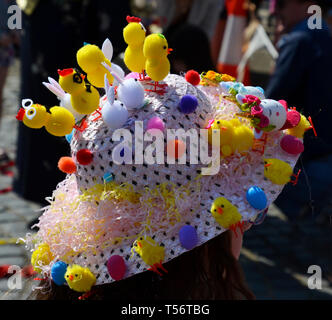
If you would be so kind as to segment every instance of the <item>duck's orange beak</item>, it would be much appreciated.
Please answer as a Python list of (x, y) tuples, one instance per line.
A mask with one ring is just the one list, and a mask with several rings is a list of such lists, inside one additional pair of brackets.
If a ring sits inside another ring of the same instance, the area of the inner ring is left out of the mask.
[(74, 278), (74, 276), (73, 275), (69, 275), (69, 279), (71, 282)]
[(217, 210), (218, 214), (222, 215), (223, 213), (223, 209), (220, 207), (218, 207)]
[(25, 113), (25, 109), (24, 108), (20, 108), (16, 116), (16, 119), (20, 121), (22, 121), (24, 117)]
[(167, 54), (169, 54), (174, 50), (172, 48), (168, 48)]

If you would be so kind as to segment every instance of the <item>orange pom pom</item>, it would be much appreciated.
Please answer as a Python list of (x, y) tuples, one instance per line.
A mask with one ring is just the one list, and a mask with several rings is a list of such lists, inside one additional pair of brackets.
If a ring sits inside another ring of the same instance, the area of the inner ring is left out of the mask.
[(61, 157), (58, 163), (58, 167), (60, 170), (61, 171), (68, 174), (71, 174), (76, 172), (76, 165), (74, 161), (71, 157)]
[(194, 70), (189, 70), (185, 75), (185, 77), (186, 81), (190, 83), (195, 86), (199, 84), (200, 82), (200, 76), (198, 72)]

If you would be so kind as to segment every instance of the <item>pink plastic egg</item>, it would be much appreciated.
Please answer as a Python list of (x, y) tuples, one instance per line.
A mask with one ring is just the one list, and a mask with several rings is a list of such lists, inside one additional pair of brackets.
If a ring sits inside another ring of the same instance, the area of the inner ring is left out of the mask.
[(163, 131), (164, 131), (165, 127), (163, 120), (158, 117), (152, 117), (148, 122), (147, 126), (147, 130), (153, 129), (157, 129)]
[(286, 152), (293, 155), (297, 155), (303, 152), (304, 150), (304, 146), (301, 140), (291, 135), (286, 135), (281, 139), (280, 143), (280, 147)]
[(110, 275), (114, 280), (119, 280), (123, 279), (124, 276), (126, 271), (126, 266), (124, 260), (121, 256), (117, 255), (114, 255), (110, 257), (107, 262), (107, 268)]

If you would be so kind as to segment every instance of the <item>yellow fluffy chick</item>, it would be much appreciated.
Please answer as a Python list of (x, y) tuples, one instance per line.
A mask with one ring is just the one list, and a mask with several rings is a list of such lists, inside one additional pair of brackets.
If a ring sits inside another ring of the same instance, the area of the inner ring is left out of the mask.
[(51, 134), (55, 136), (64, 136), (68, 134), (72, 131), (75, 124), (75, 119), (72, 113), (66, 109), (62, 107), (56, 106), (51, 108), (48, 113), (44, 106), (37, 104), (32, 104), (32, 100), (30, 106), (21, 108), (17, 116), (17, 119), (22, 121), (28, 127), (35, 129), (39, 129), (45, 126), (45, 129)]
[(238, 210), (236, 206), (235, 206), (229, 201), (226, 198), (222, 197), (218, 197), (213, 202), (211, 207), (211, 211), (212, 215), (221, 226), (226, 229), (231, 229), (237, 225), (241, 221), (242, 217)]
[(166, 272), (168, 271), (162, 266), (162, 262), (164, 259), (165, 254), (165, 250), (164, 247), (158, 245), (152, 238), (148, 236), (138, 238), (134, 243), (133, 246), (133, 250), (137, 252), (145, 263), (151, 267), (152, 268), (148, 270), (151, 270), (161, 275), (161, 273), (156, 268), (160, 268)]
[(221, 152), (222, 156), (226, 157), (230, 156), (236, 152), (244, 153), (251, 149), (253, 144), (254, 138), (253, 132), (250, 128), (243, 124), (236, 118), (231, 120), (222, 120), (216, 119), (213, 123), (209, 129), (209, 143), (213, 145), (212, 136), (212, 130), (219, 129), (220, 131), (220, 144)]
[(105, 69), (101, 63), (103, 62), (111, 67), (111, 62), (107, 59), (102, 51), (99, 47), (95, 45), (88, 44), (79, 49), (76, 56), (78, 65), (82, 68), (87, 75), (88, 81), (93, 85), (99, 88), (104, 88), (104, 76), (106, 72), (109, 83), (113, 83), (113, 77), (109, 71)]
[(53, 259), (54, 258), (51, 252), (48, 244), (42, 242), (32, 254), (31, 259), (31, 264), (36, 272), (41, 273), (42, 271), (41, 267), (44, 266), (49, 265), (50, 263)]
[(170, 70), (170, 64), (167, 56), (169, 53), (168, 44), (166, 38), (161, 34), (151, 34), (145, 38), (143, 49), (143, 53), (146, 59), (145, 68), (146, 72), (151, 79), (157, 82), (162, 80), (169, 74)]
[(65, 274), (65, 279), (72, 290), (79, 292), (89, 292), (96, 281), (96, 278), (92, 272), (87, 267), (83, 267), (73, 264), (75, 265), (68, 266), (67, 270)]
[(124, 61), (126, 65), (130, 71), (140, 73), (144, 73), (146, 59), (143, 53), (143, 46), (146, 34), (146, 31), (144, 27), (140, 22), (141, 20), (140, 18), (132, 17), (127, 16), (127, 20), (128, 24), (123, 30), (123, 36), (124, 40), (128, 45), (125, 51), (124, 56)]
[(301, 119), (299, 123), (296, 127), (289, 129), (288, 130), (288, 134), (289, 134), (298, 138), (303, 138), (304, 134), (311, 126), (310, 122), (309, 122), (305, 116), (301, 115)]
[[(72, 106), (78, 113), (83, 114), (89, 114), (94, 112), (99, 106), (99, 102), (100, 96), (97, 90), (92, 86), (84, 81), (84, 76), (80, 74), (73, 68), (58, 70), (59, 76), (59, 84), (63, 90), (71, 95), (71, 102)], [(106, 70), (102, 65), (101, 67)], [(105, 71), (102, 75), (104, 76)]]
[(279, 185), (283, 185), (291, 181), (291, 177), (293, 174), (293, 170), (291, 166), (287, 163), (281, 160), (277, 159), (264, 159), (264, 176), (272, 182)]

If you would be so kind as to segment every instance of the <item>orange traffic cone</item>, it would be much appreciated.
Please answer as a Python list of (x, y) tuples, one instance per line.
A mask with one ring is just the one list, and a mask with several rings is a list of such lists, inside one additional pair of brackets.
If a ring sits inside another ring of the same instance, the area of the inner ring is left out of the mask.
[[(217, 68), (218, 72), (228, 74), (234, 76), (236, 79), (238, 76), (237, 67), (241, 60), (243, 54), (242, 50), (244, 42), (244, 32), (246, 27), (247, 21), (247, 17), (246, 0), (226, 0), (226, 6), (228, 15), (224, 34), (220, 52), (218, 60)], [(246, 68), (243, 81), (245, 85), (250, 85), (249, 72), (248, 67)]]

